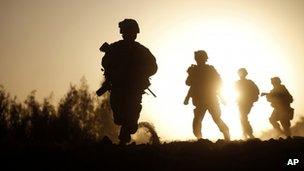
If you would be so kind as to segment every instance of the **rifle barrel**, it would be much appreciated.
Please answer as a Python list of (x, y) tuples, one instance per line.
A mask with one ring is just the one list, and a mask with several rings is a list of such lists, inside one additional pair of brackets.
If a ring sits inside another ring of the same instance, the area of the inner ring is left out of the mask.
[(148, 91), (156, 98), (157, 97), (153, 92), (152, 90), (148, 88)]

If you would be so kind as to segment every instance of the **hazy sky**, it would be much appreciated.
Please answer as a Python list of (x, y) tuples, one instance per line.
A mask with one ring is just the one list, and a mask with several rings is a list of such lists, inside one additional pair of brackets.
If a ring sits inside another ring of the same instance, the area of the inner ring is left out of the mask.
[[(140, 25), (141, 30), (138, 41), (147, 46), (156, 57), (159, 65), (159, 72), (153, 77), (152, 88), (160, 96), (157, 100), (150, 97), (143, 102), (151, 109), (156, 106), (158, 102), (168, 101), (177, 92), (181, 102), (186, 90), (184, 83), (186, 75), (185, 69), (193, 62), (193, 51), (199, 49), (206, 49), (211, 59), (209, 61), (216, 66), (225, 79), (235, 78), (226, 72), (234, 73), (241, 65), (248, 67), (253, 79), (261, 86), (263, 91), (270, 90), (270, 77), (276, 75), (280, 76), (295, 98), (295, 106), (298, 113), (303, 114), (304, 108), (303, 102), (304, 64), (304, 0), (269, 1), (265, 0), (214, 1), (193, 0), (181, 1), (158, 0), (152, 1), (135, 1), (69, 0), (0, 0), (0, 83), (13, 95), (17, 95), (22, 101), (30, 91), (36, 89), (39, 98), (45, 97), (53, 91), (56, 99), (62, 97), (69, 87), (69, 83), (78, 83), (82, 75), (86, 77), (92, 91), (96, 89), (99, 85), (101, 75), (100, 68), (100, 58), (102, 54), (97, 50), (104, 41), (113, 42), (120, 39), (117, 23), (125, 18), (135, 18)], [(174, 83), (180, 85), (180, 88), (166, 94)], [(168, 120), (164, 119), (164, 123), (170, 120), (173, 115), (168, 115)], [(151, 121), (156, 117), (150, 116)]]

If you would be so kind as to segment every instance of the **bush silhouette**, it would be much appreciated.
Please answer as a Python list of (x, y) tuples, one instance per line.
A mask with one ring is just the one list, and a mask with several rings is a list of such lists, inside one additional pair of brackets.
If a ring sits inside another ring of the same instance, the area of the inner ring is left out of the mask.
[(113, 121), (112, 113), (109, 102), (109, 95), (105, 94), (100, 101), (94, 94), (89, 92), (89, 88), (85, 79), (86, 78), (82, 78), (79, 86), (71, 85), (68, 91), (63, 98), (62, 97), (56, 108), (51, 102), (52, 95), (44, 99), (42, 103), (37, 101), (35, 95), (36, 91), (35, 90), (31, 92), (23, 103), (18, 102), (16, 97), (12, 98), (10, 96), (6, 91), (2, 85), (0, 88), (0, 140), (24, 142), (26, 141), (31, 142), (47, 143), (58, 142), (72, 142), (76, 143), (87, 142), (94, 142), (101, 141), (104, 136), (109, 137), (113, 142), (117, 142), (118, 128)]

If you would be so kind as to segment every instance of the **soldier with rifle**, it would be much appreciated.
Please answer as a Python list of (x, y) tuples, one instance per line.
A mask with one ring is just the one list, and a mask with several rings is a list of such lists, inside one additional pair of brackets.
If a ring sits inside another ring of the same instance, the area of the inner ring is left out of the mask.
[(157, 70), (157, 66), (155, 58), (150, 51), (146, 47), (135, 41), (140, 30), (137, 22), (133, 19), (125, 19), (119, 23), (120, 32), (123, 39), (111, 44), (104, 43), (99, 50), (106, 53), (102, 59), (102, 66), (104, 69), (105, 80), (100, 89), (96, 91), (97, 95), (100, 96), (107, 91), (110, 91), (110, 102), (113, 113), (115, 124), (122, 126), (119, 135), (120, 144), (127, 144), (131, 139), (130, 135), (135, 133), (138, 128), (138, 121), (142, 107), (141, 105), (142, 95), (144, 94), (144, 90), (148, 88), (150, 84), (149, 77), (155, 74)]
[[(266, 96), (267, 100), (267, 101), (271, 103), (271, 105), (274, 109), (269, 120), (270, 122), (273, 126), (278, 132), (283, 134), (287, 137), (291, 135), (290, 128), (291, 124), (290, 122), (293, 118), (294, 113), (294, 109), (289, 105), (293, 102), (293, 98), (287, 89), (282, 83), (281, 85), (281, 79), (278, 77), (274, 77), (270, 79), (273, 86), (273, 89), (268, 93), (261, 93), (261, 96)], [(277, 122), (280, 122), (282, 127), (283, 127), (283, 131), (281, 128), (279, 123)]]
[(194, 111), (193, 128), (193, 132), (197, 139), (202, 139), (201, 127), (201, 123), (207, 110), (208, 110), (212, 117), (214, 121), (217, 125), (224, 136), (225, 140), (230, 140), (229, 130), (227, 126), (221, 118), (221, 112), (218, 100), (220, 96), (220, 92), (219, 91), (222, 81), (218, 73), (215, 68), (211, 65), (206, 64), (208, 57), (206, 51), (200, 50), (194, 53), (195, 58), (197, 65), (191, 65), (188, 69), (188, 76), (186, 81), (186, 85), (190, 86), (189, 90), (184, 101), (185, 106), (187, 104), (190, 97), (192, 98), (192, 102), (195, 107)]

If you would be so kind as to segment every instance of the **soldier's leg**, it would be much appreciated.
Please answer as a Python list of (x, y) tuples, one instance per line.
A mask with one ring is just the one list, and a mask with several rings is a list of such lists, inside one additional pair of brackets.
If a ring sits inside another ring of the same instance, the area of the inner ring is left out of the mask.
[(280, 120), (282, 126), (284, 131), (284, 133), (287, 137), (291, 136), (291, 133), (290, 128), (291, 124), (289, 119), (283, 119), (285, 120)]
[(138, 120), (140, 116), (140, 114), (142, 107), (141, 103), (142, 99), (142, 95), (143, 93), (139, 91), (140, 92), (135, 92), (131, 94), (133, 95), (128, 95), (129, 99), (128, 106), (127, 123), (131, 134), (133, 134), (137, 131), (138, 127)]
[(124, 91), (122, 91), (119, 89), (113, 89), (111, 92), (110, 96), (110, 100), (111, 108), (113, 112), (113, 115), (114, 123), (121, 126), (118, 138), (119, 138), (120, 142), (120, 144), (125, 144), (131, 140), (130, 134), (126, 125), (126, 118), (127, 112), (126, 108), (127, 104), (126, 105), (127, 97)]
[(141, 108), (142, 110), (142, 105), (139, 103), (135, 103), (137, 104), (132, 105), (129, 110), (127, 114), (128, 114), (127, 123), (126, 123), (129, 130), (131, 134), (137, 133), (136, 132), (138, 128), (138, 120), (140, 116)]
[(239, 108), (240, 112), (241, 126), (242, 124), (244, 138), (247, 138), (247, 134), (250, 138), (254, 138), (252, 128), (250, 124), (248, 119), (248, 115), (252, 107), (252, 105), (248, 104), (244, 105), (240, 105)]
[(137, 131), (138, 127), (138, 121), (142, 107), (141, 105), (142, 93), (136, 92), (128, 92), (126, 96), (125, 97), (124, 119), (122, 125), (121, 132), (119, 138), (120, 139), (122, 143), (126, 143), (130, 142), (131, 138), (131, 134), (133, 134)]
[(247, 138), (246, 124), (247, 116), (245, 110), (245, 108), (243, 104), (239, 104), (240, 119), (243, 132), (244, 139), (245, 138)]
[(124, 117), (123, 112), (124, 111), (123, 108), (124, 108), (123, 97), (119, 90), (112, 90), (110, 96), (110, 102), (111, 108), (113, 112), (113, 116), (114, 122), (116, 125), (121, 125), (123, 120), (123, 115)]
[(193, 128), (193, 132), (197, 139), (198, 139), (202, 138), (201, 127), (201, 123), (206, 111), (206, 108), (204, 106), (200, 105), (201, 106), (196, 106), (196, 108), (194, 110)]
[(214, 121), (217, 125), (221, 132), (223, 133), (225, 140), (230, 140), (229, 128), (227, 126), (220, 117), (221, 116), (221, 112), (220, 107), (218, 103), (219, 102), (213, 102), (208, 105), (208, 110), (212, 117)]
[(131, 137), (128, 127), (123, 124), (121, 127), (119, 135), (119, 137), (118, 137), (120, 141), (119, 144), (124, 145), (128, 143), (129, 141), (130, 143)]
[(248, 116), (246, 114), (242, 113), (240, 116), (241, 123), (243, 131), (243, 134), (244, 138), (247, 138), (248, 133), (247, 128), (248, 123), (247, 125)]
[(270, 122), (274, 128), (276, 130), (280, 133), (282, 133), (282, 131), (278, 122), (277, 116), (277, 112), (275, 109), (272, 113), (270, 118), (269, 119)]

